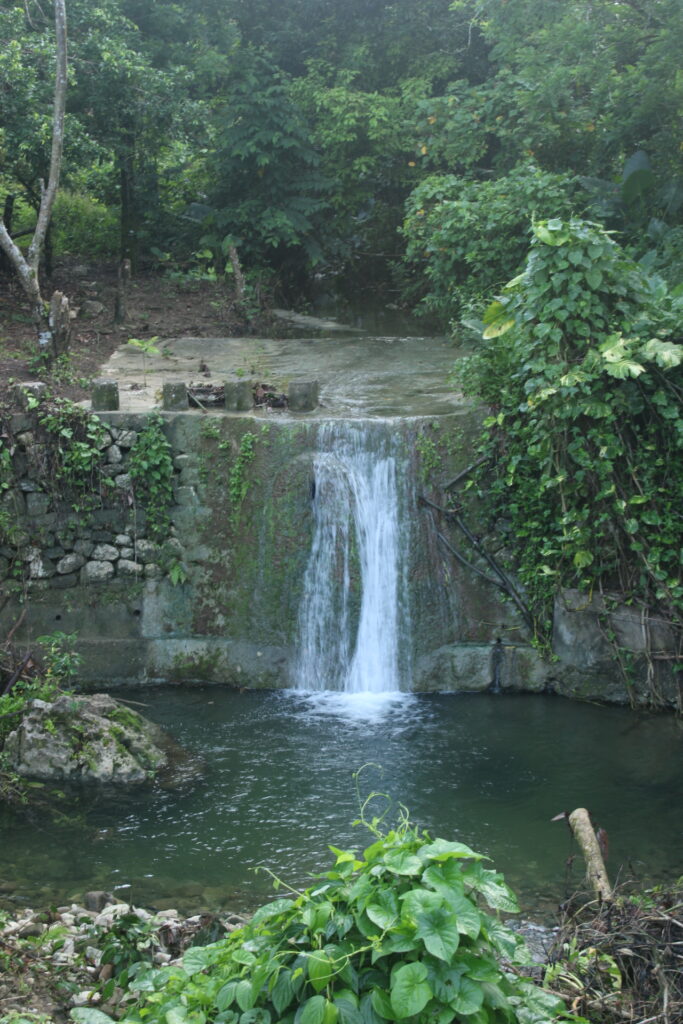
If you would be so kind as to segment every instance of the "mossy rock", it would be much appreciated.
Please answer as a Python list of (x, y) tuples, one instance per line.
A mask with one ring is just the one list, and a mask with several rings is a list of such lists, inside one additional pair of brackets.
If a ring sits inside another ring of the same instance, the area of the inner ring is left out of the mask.
[(17, 729), (7, 737), (3, 751), (10, 768), (22, 777), (47, 781), (56, 781), (113, 784), (128, 786), (150, 782), (169, 766), (170, 761), (177, 758), (173, 742), (161, 728), (106, 694), (62, 695), (51, 703), (34, 699)]

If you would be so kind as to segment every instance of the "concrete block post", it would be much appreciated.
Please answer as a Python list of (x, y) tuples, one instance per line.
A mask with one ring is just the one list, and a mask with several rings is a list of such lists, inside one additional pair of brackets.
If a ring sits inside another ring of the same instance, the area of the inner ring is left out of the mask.
[(93, 382), (91, 397), (91, 407), (93, 411), (115, 411), (119, 409), (119, 391), (118, 382), (107, 379), (98, 379)]
[(167, 411), (184, 411), (188, 409), (188, 396), (187, 387), (184, 382), (164, 382), (162, 392), (162, 408)]
[(288, 393), (288, 407), (290, 411), (303, 412), (307, 412), (315, 410), (319, 403), (319, 383), (316, 379), (312, 381), (292, 381), (289, 386)]
[(40, 402), (46, 397), (47, 387), (45, 383), (37, 381), (29, 381), (16, 384), (14, 392), (16, 405), (26, 412), (30, 410), (34, 406), (35, 402)]
[(224, 382), (225, 396), (225, 408), (229, 411), (248, 411), (252, 409), (254, 404), (253, 387), (253, 381), (246, 379), (241, 379), (237, 380), (227, 380)]

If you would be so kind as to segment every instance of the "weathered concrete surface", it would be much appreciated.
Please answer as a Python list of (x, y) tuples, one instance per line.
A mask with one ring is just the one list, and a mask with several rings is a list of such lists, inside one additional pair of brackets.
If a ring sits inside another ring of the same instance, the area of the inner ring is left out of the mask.
[[(177, 472), (172, 535), (160, 549), (150, 541), (116, 533), (116, 545), (93, 541), (78, 541), (89, 566), (102, 567), (104, 572), (84, 574), (74, 555), (66, 567), (74, 583), (67, 590), (35, 586), (16, 638), (30, 645), (36, 637), (56, 630), (78, 634), (85, 680), (90, 686), (132, 685), (146, 679), (227, 682), (240, 686), (288, 686), (304, 574), (314, 525), (310, 491), (319, 421), (276, 417), (265, 423), (257, 416), (206, 415), (190, 410), (183, 413), (162, 412)], [(452, 645), (481, 648), (480, 663), (491, 661), (489, 648), (499, 636), (518, 637), (519, 621), (514, 609), (500, 601), (496, 590), (453, 562), (439, 546), (429, 514), (415, 507), (410, 544), (413, 662), (422, 662), (417, 687), (445, 689), (469, 685), (466, 653), (429, 659), (430, 654)], [(442, 419), (442, 435), (458, 437), (456, 463), (467, 459), (470, 409)], [(396, 419), (388, 427), (401, 433), (406, 453), (415, 459), (424, 420)], [(231, 490), (231, 478), (246, 435), (252, 440), (253, 459), (244, 470), (245, 495), (237, 501)], [(122, 412), (101, 414), (120, 440), (143, 426), (144, 416)], [(140, 571), (122, 572), (121, 564), (145, 569), (156, 562), (176, 562), (182, 571), (176, 580), (147, 578)], [(11, 602), (0, 611), (0, 628), (11, 629), (21, 609)], [(445, 457), (439, 473), (452, 473), (453, 457)], [(481, 686), (491, 683), (486, 671), (477, 669)], [(112, 577), (110, 558), (117, 558), (117, 576)]]
[[(467, 405), (447, 381), (458, 351), (449, 338), (373, 336), (341, 326), (338, 332), (317, 338), (177, 338), (158, 343), (159, 353), (146, 354), (129, 345), (120, 346), (101, 370), (102, 377), (118, 381), (121, 407), (124, 411), (150, 411), (157, 403), (156, 396), (166, 381), (207, 382), (198, 369), (201, 363), (208, 366), (214, 381), (258, 380), (275, 384), (285, 392), (289, 381), (309, 376), (320, 381), (320, 404), (316, 416), (438, 416), (452, 412)], [(283, 414), (264, 410), (257, 414), (265, 419)], [(245, 406), (231, 404), (228, 408), (245, 411)]]

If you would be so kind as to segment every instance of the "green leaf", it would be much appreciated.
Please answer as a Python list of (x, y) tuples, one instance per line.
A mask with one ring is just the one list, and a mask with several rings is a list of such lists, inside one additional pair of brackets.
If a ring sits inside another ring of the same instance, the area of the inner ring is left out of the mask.
[(586, 272), (585, 277), (588, 284), (592, 289), (597, 290), (600, 286), (602, 284), (603, 278), (602, 272), (597, 268), (593, 268)]
[(429, 968), (429, 982), (435, 997), (443, 1003), (450, 1003), (460, 988), (462, 971), (456, 967), (452, 967), (445, 964), (439, 964)]
[(528, 952), (525, 944), (519, 935), (501, 922), (490, 918), (486, 925), (485, 934), (495, 951), (508, 959), (512, 959), (516, 962), (528, 963)]
[(427, 980), (428, 974), (427, 969), (422, 963), (414, 962), (398, 967), (392, 974), (390, 995), (391, 1007), (398, 1018), (409, 1017), (419, 1013), (431, 999), (433, 994)]
[(81, 1024), (112, 1024), (112, 1018), (101, 1011), (94, 1008), (86, 1007), (78, 1007), (70, 1010), (69, 1015), (71, 1019)]
[(363, 1024), (363, 1019), (359, 1009), (351, 998), (345, 997), (336, 997), (333, 1001), (338, 1013), (339, 1024)]
[(249, 979), (242, 979), (237, 984), (235, 992), (236, 999), (239, 1006), (242, 1011), (252, 1009), (256, 1001), (258, 993), (254, 991), (254, 987)]
[(371, 921), (376, 924), (383, 930), (390, 928), (398, 919), (399, 915), (399, 911), (397, 899), (395, 893), (390, 890), (384, 890), (379, 893), (377, 900), (366, 907), (366, 912)]
[(456, 1012), (465, 1016), (473, 1014), (480, 1009), (483, 1004), (484, 998), (484, 994), (481, 986), (467, 977), (462, 977), (459, 988), (451, 1000), (449, 1004)]
[(419, 914), (426, 913), (444, 906), (444, 897), (439, 894), (422, 889), (412, 889), (405, 893), (401, 894), (400, 899), (402, 903), (402, 907), (401, 916), (403, 920), (407, 920), (416, 919)]
[(490, 907), (494, 909), (515, 913), (520, 912), (515, 896), (505, 883), (501, 875), (489, 869), (482, 868), (481, 864), (476, 864), (465, 872), (467, 883), (484, 897)]
[(670, 342), (664, 342), (653, 338), (646, 342), (642, 347), (641, 351), (644, 357), (655, 361), (661, 367), (665, 369), (674, 368), (680, 365), (683, 361), (683, 345), (677, 344)]
[(276, 916), (290, 909), (294, 906), (294, 901), (286, 898), (281, 898), (270, 902), (262, 906), (256, 911), (251, 919), (251, 924), (259, 924)]
[(509, 317), (506, 319), (502, 319), (487, 327), (482, 334), (482, 338), (488, 340), (501, 336), (506, 333), (515, 326), (515, 319)]
[(441, 895), (449, 899), (456, 893), (464, 894), (464, 882), (460, 863), (456, 860), (450, 860), (437, 865), (430, 865), (423, 874), (422, 879), (424, 883), (434, 889)]
[(263, 1007), (259, 1007), (247, 1011), (242, 1014), (239, 1019), (239, 1024), (270, 1024), (271, 1020), (271, 1015), (269, 1010)]
[(324, 996), (318, 995), (311, 997), (300, 1007), (295, 1019), (296, 1024), (324, 1024), (326, 1015), (327, 1001)]
[(625, 379), (629, 377), (638, 377), (645, 371), (645, 367), (641, 364), (630, 360), (622, 360), (618, 361), (606, 363), (605, 370), (609, 375), (618, 379)]
[(485, 859), (482, 855), (475, 852), (468, 846), (462, 843), (438, 839), (433, 842), (419, 848), (417, 852), (418, 856), (423, 860), (427, 860), (444, 861), (455, 858), (470, 858), (474, 860), (480, 860)]
[(384, 859), (384, 862), (388, 868), (396, 874), (409, 876), (420, 874), (423, 868), (423, 864), (419, 857), (405, 849), (389, 850)]
[(452, 909), (455, 914), (456, 925), (459, 933), (464, 934), (473, 939), (477, 938), (480, 932), (482, 924), (482, 914), (472, 901), (463, 894), (455, 892), (448, 899), (448, 904)]
[(500, 968), (496, 960), (490, 955), (465, 950), (461, 950), (458, 956), (457, 963), (459, 969), (473, 981), (480, 982), (486, 981), (496, 982), (500, 979), (501, 973)]
[(227, 1010), (234, 1001), (236, 992), (237, 982), (233, 980), (223, 985), (216, 995), (215, 1004), (219, 1011)]
[(552, 1020), (559, 1016), (565, 1009), (564, 1003), (560, 998), (530, 982), (520, 980), (519, 987), (524, 996), (524, 1006), (535, 1013), (541, 1021)]
[[(188, 1011), (186, 1007), (181, 1005), (178, 1005), (173, 1007), (165, 1013), (165, 1018), (166, 1024), (184, 1024), (187, 1019)], [(97, 1024), (97, 1022), (91, 1021), (90, 1024)]]
[(320, 992), (326, 985), (335, 970), (334, 965), (324, 951), (314, 951), (307, 956), (308, 979), (316, 992)]
[[(374, 988), (371, 995), (371, 1006), (375, 1013), (381, 1018), (388, 1020), (394, 1020), (394, 1011), (388, 994), (382, 989), (378, 988)], [(360, 1008), (363, 1010), (363, 1003)]]
[(441, 960), (449, 963), (459, 944), (459, 932), (456, 926), (454, 916), (443, 908), (439, 908), (427, 913), (418, 914), (416, 936), (422, 940), (429, 953)]
[(558, 219), (553, 219), (546, 222), (538, 222), (533, 225), (533, 233), (537, 239), (543, 243), (554, 247), (558, 247), (566, 243), (570, 237), (570, 233), (567, 227)]
[(211, 946), (205, 947), (192, 947), (184, 953), (182, 963), (185, 970), (191, 975), (199, 973), (216, 962), (221, 957), (221, 950)]
[(271, 1000), (275, 1008), (278, 1015), (282, 1016), (283, 1012), (291, 1003), (294, 996), (294, 992), (291, 980), (291, 972), (285, 968), (279, 974), (271, 993)]

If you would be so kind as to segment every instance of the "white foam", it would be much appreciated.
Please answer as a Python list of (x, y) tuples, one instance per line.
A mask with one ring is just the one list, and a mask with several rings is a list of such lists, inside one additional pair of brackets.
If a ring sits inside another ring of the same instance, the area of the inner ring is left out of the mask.
[(390, 716), (394, 719), (397, 713), (403, 712), (416, 703), (416, 697), (412, 694), (400, 691), (383, 691), (349, 692), (324, 690), (318, 691), (286, 690), (285, 694), (297, 702), (295, 711), (312, 717), (337, 717), (349, 723), (358, 723), (379, 722)]

